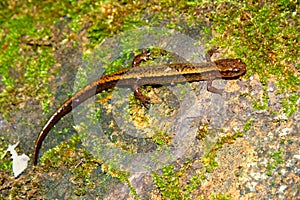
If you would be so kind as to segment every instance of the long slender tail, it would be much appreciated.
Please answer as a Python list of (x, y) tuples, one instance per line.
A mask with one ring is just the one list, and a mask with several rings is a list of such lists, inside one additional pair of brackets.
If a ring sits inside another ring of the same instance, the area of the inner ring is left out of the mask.
[(48, 120), (41, 131), (40, 132), (38, 136), (35, 144), (34, 157), (34, 165), (37, 165), (39, 151), (41, 147), (43, 141), (53, 126), (63, 117), (69, 113), (73, 109), (72, 106), (72, 98), (70, 98), (59, 107), (52, 115)]
[(102, 91), (113, 87), (117, 82), (117, 80), (109, 81), (104, 81), (109, 77), (105, 76), (91, 83), (84, 88), (79, 91), (74, 95), (62, 104), (51, 116), (46, 123), (43, 128), (40, 132), (38, 136), (35, 144), (34, 157), (34, 165), (37, 165), (38, 161), (38, 155), (43, 141), (54, 125), (63, 117), (69, 113), (76, 107), (83, 102), (96, 94)]

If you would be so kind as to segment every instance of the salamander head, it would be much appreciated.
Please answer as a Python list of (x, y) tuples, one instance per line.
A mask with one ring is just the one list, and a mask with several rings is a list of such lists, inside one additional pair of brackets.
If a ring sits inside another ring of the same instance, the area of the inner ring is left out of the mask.
[(243, 60), (239, 59), (222, 59), (214, 61), (221, 75), (221, 77), (226, 79), (237, 78), (245, 74), (246, 70), (246, 64), (241, 61)]

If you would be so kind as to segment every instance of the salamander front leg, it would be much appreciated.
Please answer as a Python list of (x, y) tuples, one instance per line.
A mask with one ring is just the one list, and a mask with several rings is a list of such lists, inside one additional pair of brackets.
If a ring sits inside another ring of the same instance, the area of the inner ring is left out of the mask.
[(223, 89), (219, 89), (214, 87), (213, 85), (212, 87), (212, 81), (214, 80), (208, 80), (207, 85), (207, 90), (210, 92), (215, 93), (221, 95), (223, 95), (221, 94), (225, 91)]
[(136, 56), (135, 57), (132, 62), (132, 67), (136, 67), (140, 65), (141, 62), (143, 62), (147, 61), (151, 59), (150, 54), (150, 50), (147, 50), (147, 51), (140, 54)]
[(218, 48), (214, 47), (208, 51), (205, 56), (207, 62), (212, 62), (211, 59), (211, 58), (214, 53), (218, 53)]
[[(213, 79), (209, 80), (208, 79), (207, 86), (207, 91), (218, 94), (223, 95), (221, 94), (225, 91), (223, 89), (219, 89), (214, 87), (212, 84)], [(218, 52), (217, 49), (219, 48), (214, 47), (208, 51), (205, 56), (207, 62), (212, 62), (211, 59), (211, 58), (213, 54)]]

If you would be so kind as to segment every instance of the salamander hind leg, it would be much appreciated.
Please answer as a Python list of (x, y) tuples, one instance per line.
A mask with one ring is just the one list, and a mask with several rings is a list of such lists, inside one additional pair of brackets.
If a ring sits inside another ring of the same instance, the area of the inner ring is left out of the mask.
[[(132, 62), (132, 67), (137, 67), (143, 62), (145, 62), (149, 60), (155, 59), (158, 55), (163, 56), (167, 54), (167, 51), (159, 49), (158, 51), (150, 52), (149, 48), (148, 50), (134, 57), (133, 61)], [(138, 83), (137, 83), (132, 86), (133, 92), (134, 90), (134, 95), (136, 99), (140, 100), (141, 104), (146, 108), (149, 109), (149, 106), (151, 103), (150, 99), (142, 94), (141, 89), (142, 88), (138, 86)]]
[(151, 102), (149, 98), (142, 94), (140, 87), (139, 87), (135, 85), (136, 86), (133, 86), (134, 91), (134, 95), (136, 99), (139, 99), (141, 103), (145, 108), (149, 109)]
[[(146, 108), (149, 109), (150, 99), (142, 94), (141, 89), (138, 85), (138, 83), (137, 83), (133, 85), (132, 88), (133, 89), (135, 98), (140, 100), (141, 104)], [(147, 61), (151, 59), (150, 54), (150, 50), (148, 50), (136, 56), (135, 57), (132, 62), (132, 67), (137, 67), (139, 66), (141, 62), (143, 62)]]

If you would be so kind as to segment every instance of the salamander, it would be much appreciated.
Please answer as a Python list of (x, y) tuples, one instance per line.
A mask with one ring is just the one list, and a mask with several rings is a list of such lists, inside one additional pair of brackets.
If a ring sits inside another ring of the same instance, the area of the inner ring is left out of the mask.
[(143, 67), (137, 66), (142, 62), (150, 59), (149, 52), (145, 52), (135, 57), (132, 63), (132, 68), (123, 69), (114, 73), (100, 77), (100, 78), (92, 82), (80, 90), (67, 100), (52, 114), (40, 132), (36, 140), (34, 152), (34, 165), (37, 165), (38, 161), (38, 155), (43, 141), (54, 125), (63, 117), (72, 111), (76, 107), (83, 102), (99, 92), (113, 88), (117, 85), (120, 87), (129, 87), (133, 88), (135, 96), (139, 99), (143, 105), (147, 105), (147, 98), (142, 95), (139, 90), (139, 86), (146, 85), (151, 85), (151, 86), (186, 82), (203, 81), (207, 81), (207, 90), (211, 92), (221, 94), (223, 91), (212, 86), (212, 81), (216, 79), (236, 79), (246, 73), (246, 64), (240, 59), (222, 59), (211, 61), (211, 57), (216, 50), (212, 48), (206, 55), (206, 62), (198, 63), (177, 63), (158, 65)]

